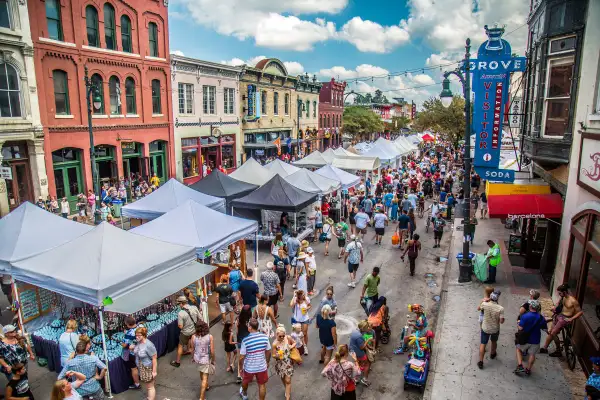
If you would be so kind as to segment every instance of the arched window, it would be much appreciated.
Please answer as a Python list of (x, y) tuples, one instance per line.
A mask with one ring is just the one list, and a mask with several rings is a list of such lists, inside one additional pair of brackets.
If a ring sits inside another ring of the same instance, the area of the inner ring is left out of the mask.
[(331, 116), (329, 115), (327, 115), (327, 127), (330, 128), (331, 128)]
[(159, 56), (158, 45), (158, 29), (156, 23), (152, 22), (151, 21), (148, 25), (149, 45), (149, 55), (153, 57), (157, 57)]
[(152, 106), (153, 114), (161, 114), (161, 85), (159, 80), (155, 79), (151, 81), (152, 99)]
[(133, 115), (137, 114), (136, 103), (135, 82), (132, 77), (128, 77), (125, 82), (126, 96), (126, 114)]
[(88, 5), (86, 8), (86, 24), (88, 45), (90, 46), (99, 47), (98, 24), (98, 13), (95, 7)]
[(306, 106), (305, 104), (306, 112), (306, 117), (309, 118), (310, 116), (310, 101), (308, 100), (306, 100)]
[(313, 118), (316, 118), (317, 108), (317, 102), (315, 101), (313, 101)]
[[(45, 3), (46, 13), (46, 17), (48, 33), (48, 37), (51, 39), (63, 41), (63, 37), (61, 17), (60, 8), (60, 4), (59, 0), (46, 0)], [(6, 0), (4, 3), (8, 3)]]
[(9, 1), (10, 0), (0, 0), (0, 27), (11, 29), (11, 24), (10, 17), (11, 13), (9, 9), (10, 8)]
[(121, 33), (122, 47), (122, 51), (127, 52), (132, 52), (131, 28), (131, 21), (129, 17), (124, 14), (121, 18)]
[(278, 115), (279, 114), (278, 111), (279, 94), (276, 92), (274, 94), (273, 107), (274, 115)]
[(68, 77), (66, 72), (62, 70), (54, 70), (53, 73), (54, 95), (55, 99), (55, 115), (70, 115), (70, 108), (68, 90)]
[(119, 78), (115, 76), (111, 76), (109, 80), (109, 88), (110, 110), (111, 115), (120, 115), (122, 107), (121, 99), (121, 95), (120, 82)]
[(104, 12), (104, 20), (105, 40), (106, 48), (114, 50), (116, 49), (116, 33), (115, 12), (114, 7), (109, 3), (105, 3), (103, 10)]
[[(97, 91), (97, 95), (100, 97), (100, 106), (97, 110), (93, 105), (92, 107), (94, 115), (95, 114), (104, 114), (105, 112), (104, 101), (104, 92), (103, 81), (102, 77), (98, 74), (94, 74), (91, 78), (92, 86), (93, 84)], [(93, 94), (94, 98), (95, 94)]]
[(288, 93), (286, 93), (284, 97), (284, 107), (285, 115), (289, 115), (289, 105), (290, 97)]
[(10, 64), (5, 63), (0, 65), (0, 117), (21, 117), (21, 102), (19, 82), (20, 79), (17, 70)]

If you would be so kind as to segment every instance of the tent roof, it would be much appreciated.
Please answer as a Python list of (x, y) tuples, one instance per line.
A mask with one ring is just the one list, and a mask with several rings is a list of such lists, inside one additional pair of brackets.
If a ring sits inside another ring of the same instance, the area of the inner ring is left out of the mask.
[(275, 160), (265, 165), (264, 167), (272, 172), (276, 173), (280, 175), (285, 178), (301, 169), (290, 164), (284, 162), (279, 159), (275, 159)]
[(225, 212), (225, 200), (220, 198), (205, 194), (192, 189), (173, 178), (172, 178), (149, 195), (143, 198), (125, 206), (122, 210), (124, 216), (132, 218), (136, 218), (148, 220), (154, 219), (175, 208), (191, 199), (196, 202), (221, 212)]
[(329, 148), (327, 148), (323, 153), (322, 151), (322, 156), (328, 164), (331, 164), (336, 157), (337, 156), (333, 149)]
[(354, 146), (350, 146), (346, 149), (345, 149), (346, 151), (354, 154), (355, 155), (359, 155), (358, 151), (357, 150)]
[(429, 133), (426, 133), (421, 136), (421, 138), (422, 140), (427, 141), (434, 141), (435, 139), (435, 137)]
[(381, 146), (374, 146), (369, 149), (364, 151), (360, 156), (368, 157), (372, 157), (370, 158), (376, 157), (383, 161), (390, 161), (394, 160), (399, 156), (395, 152), (393, 153)]
[(316, 173), (303, 168), (293, 174), (286, 177), (285, 180), (298, 188), (308, 192), (322, 194), (328, 194), (340, 188), (340, 182), (337, 180), (331, 179)]
[(315, 173), (331, 179), (338, 180), (341, 184), (342, 189), (346, 190), (360, 183), (361, 178), (336, 167), (331, 165), (327, 165), (315, 171)]
[(253, 192), (239, 199), (234, 200), (232, 205), (237, 208), (260, 209), (278, 211), (297, 212), (313, 202), (318, 198), (316, 194), (307, 192), (297, 188), (284, 180), (281, 176), (276, 175), (261, 187), (257, 189)]
[(238, 180), (248, 183), (260, 186), (264, 185), (267, 182), (274, 176), (274, 172), (270, 171), (258, 163), (255, 159), (251, 157), (246, 160), (247, 161), (228, 176)]
[(225, 174), (216, 168), (208, 175), (190, 186), (190, 188), (197, 191), (208, 195), (226, 199), (228, 201), (242, 196), (256, 189), (258, 186), (237, 180)]
[(384, 138), (380, 137), (380, 139), (379, 137), (375, 143), (374, 149), (375, 148), (380, 148), (392, 155), (396, 155), (396, 158), (403, 155), (407, 153), (408, 152), (404, 149), (399, 148), (395, 143), (388, 140)]
[(327, 161), (319, 151), (314, 151), (305, 157), (299, 160), (294, 162), (293, 165), (300, 167), (314, 167), (319, 168), (329, 163)]
[(355, 157), (339, 157), (335, 159), (332, 165), (338, 168), (346, 170), (363, 170), (370, 171), (377, 170), (381, 166), (381, 162), (378, 157), (360, 156)]
[(405, 137), (400, 136), (400, 137), (396, 139), (395, 143), (400, 145), (409, 150), (416, 150), (418, 147), (412, 142)]
[[(128, 232), (104, 222), (81, 236), (46, 252), (14, 263), (12, 272), (15, 279), (41, 287), (93, 305), (101, 305), (104, 298), (108, 296), (116, 302), (133, 290), (195, 260), (196, 256), (195, 248), (164, 242)], [(179, 289), (174, 287), (172, 293)]]
[(352, 152), (348, 150), (343, 148), (344, 147), (340, 147), (333, 150), (333, 151), (336, 156), (356, 156), (357, 154)]
[(258, 230), (258, 222), (226, 215), (189, 200), (177, 208), (156, 219), (131, 230), (132, 233), (167, 242), (195, 247), (200, 257), (207, 251), (213, 253), (236, 241), (246, 237)]
[(0, 220), (0, 270), (10, 270), (10, 263), (22, 259), (44, 252), (82, 235), (94, 227), (59, 217), (28, 202), (25, 202)]

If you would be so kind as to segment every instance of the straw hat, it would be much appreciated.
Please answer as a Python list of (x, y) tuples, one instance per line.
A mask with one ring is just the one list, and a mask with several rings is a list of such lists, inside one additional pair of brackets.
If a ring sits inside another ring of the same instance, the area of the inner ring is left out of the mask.
[(326, 224), (331, 225), (335, 224), (334, 223), (334, 220), (332, 218), (328, 218), (325, 220)]
[(307, 256), (307, 254), (303, 252), (300, 252), (298, 256), (297, 255), (297, 259), (305, 259)]
[(307, 240), (303, 240), (301, 243), (301, 247), (303, 248), (307, 248), (309, 246), (309, 242)]

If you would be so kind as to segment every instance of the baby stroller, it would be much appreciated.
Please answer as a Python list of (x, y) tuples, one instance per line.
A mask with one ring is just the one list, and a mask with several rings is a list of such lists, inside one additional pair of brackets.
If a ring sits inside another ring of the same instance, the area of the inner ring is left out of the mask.
[(387, 316), (383, 319), (382, 326), (382, 331), (380, 335), (380, 340), (382, 344), (388, 344), (391, 336), (391, 332), (389, 324), (389, 316)]

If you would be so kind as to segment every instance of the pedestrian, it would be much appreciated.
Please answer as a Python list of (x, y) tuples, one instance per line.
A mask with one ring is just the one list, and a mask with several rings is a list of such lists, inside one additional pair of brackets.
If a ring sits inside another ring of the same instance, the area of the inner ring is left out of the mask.
[(319, 314), (317, 314), (316, 322), (319, 333), (319, 338), (321, 345), (321, 350), (319, 364), (328, 364), (331, 359), (332, 353), (337, 346), (337, 338), (336, 323), (331, 317), (332, 308), (328, 305), (324, 305)]
[(489, 249), (486, 255), (486, 259), (488, 262), (488, 279), (484, 283), (488, 284), (492, 284), (496, 282), (496, 278), (497, 268), (501, 262), (502, 258), (500, 248), (498, 244), (491, 240), (488, 240), (487, 243)]
[(445, 221), (439, 213), (436, 217), (432, 217), (433, 219), (434, 240), (434, 244), (433, 248), (437, 248), (441, 247), (441, 240), (443, 236), (444, 230), (446, 223)]
[(144, 327), (138, 327), (135, 332), (136, 345), (130, 345), (130, 349), (133, 353), (137, 362), (139, 377), (140, 381), (146, 383), (148, 400), (154, 400), (156, 395), (155, 388), (155, 381), (157, 374), (157, 351), (154, 345), (147, 337), (147, 329)]
[(257, 301), (260, 296), (259, 286), (253, 279), (254, 274), (252, 269), (247, 269), (247, 275), (246, 279), (242, 280), (239, 288), (242, 299), (242, 305), (249, 305), (252, 311), (257, 305)]
[(315, 209), (315, 213), (313, 217), (315, 225), (315, 229), (313, 242), (316, 242), (317, 238), (319, 238), (321, 233), (323, 232), (323, 215), (319, 206), (315, 206), (314, 211)]
[(329, 315), (334, 320), (337, 313), (337, 303), (334, 296), (334, 290), (333, 286), (328, 286), (325, 291), (325, 295), (316, 310), (315, 315), (319, 315), (323, 306), (328, 305), (331, 310)]
[(403, 214), (405, 211), (407, 215), (408, 213), (408, 212), (412, 206), (412, 202), (408, 199), (408, 194), (405, 194), (400, 206), (401, 207)]
[(61, 369), (65, 365), (67, 360), (75, 353), (75, 348), (79, 340), (79, 334), (77, 333), (78, 325), (76, 321), (71, 319), (67, 322), (65, 331), (60, 336), (58, 341), (59, 345), (61, 364)]
[(416, 219), (414, 214), (414, 210), (412, 207), (409, 211), (408, 216), (410, 218), (409, 229), (409, 239), (412, 239), (414, 232), (416, 229)]
[(134, 317), (130, 315), (124, 319), (125, 331), (121, 345), (123, 349), (121, 357), (132, 374), (133, 384), (129, 386), (129, 389), (136, 390), (140, 389), (139, 375), (136, 361), (134, 353), (130, 350), (130, 346), (135, 343), (135, 332), (137, 328), (144, 325), (138, 325)]
[(215, 289), (215, 291), (218, 295), (215, 301), (220, 310), (221, 314), (222, 322), (224, 325), (229, 315), (230, 322), (233, 323), (234, 317), (232, 302), (236, 303), (233, 297), (233, 291), (231, 287), (228, 283), (228, 274), (223, 274), (220, 279), (220, 283)]
[(4, 398), (8, 400), (21, 399), (35, 400), (29, 384), (28, 376), (27, 371), (24, 364), (18, 363), (13, 366), (12, 370), (12, 374), (6, 386)]
[(228, 281), (231, 288), (233, 292), (233, 296), (236, 300), (236, 304), (234, 307), (234, 312), (237, 313), (242, 304), (241, 294), (239, 290), (240, 285), (241, 281), (245, 278), (239, 269), (239, 265), (235, 264), (230, 264), (230, 270), (228, 276), (229, 277)]
[(358, 209), (355, 201), (351, 205), (349, 213), (349, 221), (351, 234), (357, 235), (356, 222), (355, 217), (358, 212)]
[(592, 372), (588, 378), (585, 385), (586, 396), (584, 400), (596, 400), (600, 399), (600, 357), (591, 357), (590, 359), (593, 368)]
[(258, 305), (253, 312), (253, 317), (257, 320), (259, 324), (258, 331), (268, 336), (266, 337), (273, 338), (274, 336), (274, 328), (277, 324), (276, 317), (274, 313), (273, 308), (267, 305), (269, 298), (264, 294), (260, 296)]
[(193, 362), (197, 365), (197, 369), (200, 374), (200, 380), (201, 384), (200, 391), (200, 400), (206, 400), (205, 394), (209, 387), (208, 380), (210, 375), (214, 374), (216, 369), (215, 362), (215, 350), (213, 337), (209, 332), (209, 328), (207, 323), (201, 320), (196, 326), (194, 335), (191, 336), (189, 350), (193, 355)]
[(240, 359), (243, 364), (243, 376), (242, 385), (239, 391), (242, 400), (248, 400), (247, 391), (249, 384), (256, 378), (259, 390), (259, 399), (264, 400), (266, 396), (266, 384), (268, 381), (268, 367), (271, 356), (271, 345), (267, 336), (262, 333), (258, 332), (258, 321), (255, 319), (251, 319), (248, 323), (249, 335), (242, 341), (240, 349)]
[(272, 240), (271, 245), (271, 253), (274, 257), (279, 255), (278, 250), (278, 249), (284, 247), (283, 236), (281, 232), (277, 232), (274, 239)]
[[(349, 350), (354, 353), (359, 364), (362, 376), (358, 382), (368, 387), (370, 383), (368, 379), (371, 364), (367, 356), (368, 346), (372, 346), (374, 338), (374, 335), (368, 321), (364, 320), (358, 323), (358, 328), (350, 334), (349, 343)], [(363, 335), (368, 336), (367, 340)]]
[(363, 210), (365, 209), (361, 209), (355, 216), (356, 228), (356, 236), (359, 237), (364, 237), (365, 234), (366, 236), (367, 230), (367, 226), (370, 220), (370, 216)]
[(69, 202), (68, 202), (66, 197), (63, 197), (60, 207), (61, 207), (61, 214), (63, 218), (68, 218), (68, 217), (70, 214), (70, 207)]
[(364, 262), (364, 255), (362, 245), (357, 239), (356, 235), (351, 235), (350, 242), (346, 247), (344, 259), (344, 263), (347, 263), (350, 280), (347, 286), (354, 288), (356, 287), (356, 273), (359, 267), (359, 262)]
[(233, 328), (233, 323), (229, 321), (226, 321), (223, 327), (222, 338), (224, 345), (224, 349), (226, 354), (227, 366), (226, 371), (233, 373), (235, 370), (235, 366), (237, 354), (237, 350), (236, 346), (237, 342), (234, 337)]
[(539, 353), (548, 353), (548, 347), (551, 341), (554, 341), (556, 348), (554, 352), (548, 355), (552, 357), (560, 357), (562, 354), (559, 337), (558, 337), (562, 329), (567, 328), (572, 325), (573, 321), (581, 317), (583, 314), (580, 304), (576, 297), (570, 293), (570, 289), (568, 283), (564, 283), (556, 288), (560, 299), (559, 304), (552, 308), (553, 316), (552, 330), (547, 336), (544, 344)]
[(481, 211), (480, 211), (482, 220), (483, 219), (486, 218), (488, 213), (488, 202), (486, 193), (484, 188), (480, 196), (481, 206)]
[[(541, 306), (538, 300), (529, 300), (528, 304), (529, 311), (522, 315), (518, 325), (518, 331), (516, 335), (516, 352), (518, 365), (514, 372), (518, 374), (523, 372), (527, 375), (530, 375), (537, 354), (540, 348), (541, 336), (541, 330), (547, 331), (548, 329), (545, 317), (540, 314)], [(526, 369), (523, 364), (523, 355), (529, 354), (528, 364)]]
[(519, 314), (517, 318), (517, 321), (519, 321), (522, 315), (529, 311), (530, 304), (529, 300), (535, 300), (539, 300), (540, 294), (540, 292), (532, 288), (529, 292), (530, 296), (528, 301), (526, 302), (522, 305), (521, 306), (519, 310)]
[[(286, 247), (288, 262), (286, 266), (288, 270), (287, 275), (291, 277), (291, 270), (295, 265), (295, 258), (297, 257), (301, 244), (297, 237), (297, 232), (295, 229), (288, 238), (286, 242)], [(280, 252), (279, 254), (279, 258), (283, 258), (284, 254)], [(277, 265), (277, 260), (274, 260), (275, 264)], [(283, 283), (282, 288), (283, 290)]]
[(345, 221), (346, 219), (343, 215), (339, 221), (334, 227), (333, 234), (337, 239), (339, 249), (338, 260), (343, 256), (344, 250), (346, 246), (347, 235), (349, 230), (349, 228)]
[[(408, 320), (408, 326), (413, 328), (414, 333), (418, 334), (419, 337), (426, 337), (427, 335), (428, 321), (427, 316), (422, 305), (418, 304), (409, 305), (409, 310), (415, 314), (415, 320)], [(406, 335), (404, 339), (404, 344), (405, 348), (412, 336)]]
[(85, 375), (85, 382), (75, 389), (81, 397), (87, 397), (102, 400), (105, 398), (104, 392), (99, 383), (99, 380), (103, 379), (106, 373), (107, 369), (106, 365), (96, 356), (86, 354), (87, 346), (86, 342), (80, 341), (76, 346), (76, 352), (74, 357), (68, 360), (59, 375), (57, 379), (61, 380), (65, 378), (68, 372), (76, 372)]
[(294, 367), (292, 357), (292, 353), (296, 347), (296, 342), (291, 337), (287, 335), (285, 327), (283, 324), (279, 324), (276, 331), (276, 337), (272, 344), (273, 356), (275, 360), (275, 371), (280, 378), (285, 389), (285, 400), (291, 400), (291, 381), (294, 371)]
[(398, 217), (398, 208), (399, 202), (398, 198), (396, 194), (394, 194), (393, 197), (391, 205), (391, 219), (392, 221), (396, 221)]
[(373, 329), (375, 333), (375, 349), (378, 350), (381, 343), (382, 334), (386, 332), (388, 328), (387, 322), (389, 317), (389, 310), (387, 306), (387, 300), (385, 296), (380, 296), (375, 302), (372, 306), (369, 313), (368, 317), (368, 321), (370, 325)]
[(383, 200), (385, 208), (385, 214), (389, 216), (391, 210), (393, 198), (395, 197), (391, 190), (387, 189), (383, 197)]
[(456, 201), (454, 196), (452, 192), (449, 192), (446, 200), (447, 204), (447, 214), (446, 219), (450, 221), (452, 218), (452, 211), (454, 207)]
[(290, 307), (292, 308), (292, 312), (291, 323), (294, 324), (298, 323), (301, 324), (302, 331), (303, 335), (304, 351), (304, 355), (308, 355), (308, 331), (310, 320), (309, 312), (311, 308), (310, 299), (306, 295), (306, 293), (302, 290), (297, 290), (294, 292), (294, 296), (290, 303)]
[[(361, 369), (354, 353), (350, 353), (348, 345), (344, 344), (339, 346), (337, 351), (334, 355), (334, 359), (329, 362), (323, 370), (321, 374), (329, 380), (331, 385), (331, 400), (356, 400), (356, 387), (355, 380), (361, 375)], [(349, 355), (352, 357), (353, 361), (348, 360)]]
[(17, 331), (16, 326), (8, 324), (1, 329), (4, 336), (0, 342), (0, 364), (2, 372), (6, 375), (7, 379), (10, 379), (10, 375), (12, 372), (12, 367), (17, 364), (22, 364), (27, 366), (28, 358), (31, 360), (35, 360), (35, 356), (32, 349), (24, 338)]
[(396, 231), (399, 235), (400, 250), (402, 250), (404, 245), (405, 241), (407, 241), (409, 237), (409, 230), (411, 221), (407, 210), (402, 210), (402, 213), (398, 219), (398, 225)]
[(110, 209), (106, 203), (102, 202), (101, 205), (100, 211), (101, 219), (103, 222), (107, 222), (108, 216), (110, 212)]
[(171, 365), (178, 368), (180, 365), (181, 358), (184, 353), (184, 346), (188, 347), (189, 340), (194, 333), (196, 324), (201, 320), (201, 316), (197, 307), (188, 304), (188, 300), (184, 295), (177, 297), (177, 302), (180, 308), (177, 319), (178, 321), (178, 326), (180, 330), (178, 347), (177, 348), (176, 360), (171, 361)]
[(78, 194), (76, 206), (77, 208), (79, 217), (81, 217), (81, 218), (82, 223), (85, 219), (86, 215), (87, 201), (85, 196), (83, 193), (79, 193), (81, 194)]
[(324, 219), (325, 223), (323, 226), (323, 229), (321, 234), (320, 241), (324, 242), (325, 248), (324, 256), (328, 256), (329, 254), (329, 247), (332, 237), (332, 235), (334, 227), (334, 220), (328, 217)]
[(414, 277), (415, 268), (416, 264), (416, 260), (421, 249), (420, 237), (418, 234), (414, 234), (412, 239), (408, 243), (406, 249), (401, 257), (401, 260), (404, 261), (405, 254), (406, 256), (407, 254), (409, 259), (410, 275)]
[(39, 196), (38, 199), (37, 203), (36, 201), (36, 206), (37, 206), (42, 209), (47, 210), (46, 203), (44, 201), (42, 196)]
[[(484, 296), (481, 302), (490, 302), (490, 298), (491, 294), (496, 290), (494, 288), (490, 286), (486, 286), (484, 289)], [(483, 310), (479, 310), (479, 318), (480, 328), (481, 326), (484, 318), (484, 314)]]
[(296, 267), (296, 278), (295, 283), (293, 286), (294, 289), (302, 290), (306, 293), (308, 288), (307, 283), (307, 270), (306, 261), (307, 254), (301, 251), (297, 258)]
[(260, 279), (263, 284), (263, 294), (268, 298), (267, 306), (272, 307), (273, 312), (276, 317), (278, 316), (278, 307), (279, 299), (282, 298), (282, 287), (280, 278), (279, 274), (275, 270), (275, 265), (272, 261), (267, 263), (267, 268), (261, 275)]
[(304, 261), (306, 267), (307, 273), (307, 292), (308, 296), (314, 296), (314, 285), (315, 287), (317, 268), (316, 261), (312, 247), (307, 248), (307, 255)]
[(85, 383), (86, 379), (85, 375), (81, 373), (72, 371), (68, 371), (65, 375), (65, 379), (57, 380), (54, 385), (51, 394), (51, 400), (82, 400), (82, 398), (76, 390), (78, 388)]
[(374, 216), (375, 240), (376, 245), (380, 245), (385, 232), (385, 226), (388, 220), (388, 219), (383, 209), (379, 208), (376, 212)]
[(59, 212), (59, 204), (56, 197), (54, 196), (49, 196), (50, 200), (49, 202), (48, 209), (52, 213), (57, 215)]
[[(235, 323), (237, 331), (237, 335), (236, 346), (239, 350), (241, 348), (241, 344), (244, 338), (246, 338), (249, 334), (248, 324), (252, 316), (252, 312), (250, 306), (246, 305), (241, 308), (240, 313)], [(243, 361), (241, 357), (238, 357), (238, 368), (237, 383), (242, 383)]]
[(90, 221), (94, 221), (96, 199), (96, 197), (93, 191), (90, 189), (89, 191), (88, 189), (87, 200), (87, 214), (90, 219)]
[(490, 302), (482, 302), (477, 310), (485, 312), (481, 328), (478, 368), (483, 369), (483, 361), (487, 343), (488, 343), (491, 338), (491, 347), (490, 358), (495, 359), (497, 355), (497, 345), (500, 329), (500, 324), (504, 324), (504, 308), (497, 303), (501, 292), (495, 291), (490, 296)]
[(379, 298), (378, 292), (378, 288), (381, 279), (379, 275), (380, 271), (380, 267), (374, 267), (371, 274), (370, 274), (365, 278), (364, 283), (361, 294), (361, 304), (367, 316), (369, 315), (371, 307), (375, 301)]

